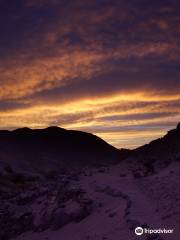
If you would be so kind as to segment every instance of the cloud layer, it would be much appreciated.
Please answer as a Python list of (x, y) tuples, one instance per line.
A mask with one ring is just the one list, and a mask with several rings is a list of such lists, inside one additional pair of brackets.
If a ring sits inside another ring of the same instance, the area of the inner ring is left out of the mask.
[(179, 71), (180, 49), (180, 31), (178, 27), (180, 23), (180, 3), (175, 0), (158, 0), (154, 1), (138, 0), (127, 1), (123, 0), (100, 0), (96, 1), (78, 0), (63, 1), (51, 0), (29, 0), (12, 2), (9, 0), (0, 2), (0, 25), (1, 29), (0, 50), (0, 127), (11, 129), (24, 126), (35, 127), (42, 127), (53, 125), (93, 132), (118, 147), (135, 147), (161, 135), (170, 128), (174, 127), (179, 120), (180, 112), (179, 108), (180, 102), (180, 75)]

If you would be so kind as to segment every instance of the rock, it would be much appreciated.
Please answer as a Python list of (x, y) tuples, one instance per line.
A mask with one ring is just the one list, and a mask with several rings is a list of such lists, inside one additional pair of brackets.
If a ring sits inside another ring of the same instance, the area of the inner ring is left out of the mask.
[(81, 204), (81, 208), (79, 210), (75, 216), (74, 214), (74, 220), (75, 222), (79, 222), (88, 216), (92, 213), (95, 206), (92, 200), (88, 199), (84, 199)]
[(59, 229), (68, 223), (72, 221), (72, 216), (69, 215), (61, 209), (57, 209), (53, 214), (52, 216), (50, 229), (52, 230), (56, 230)]

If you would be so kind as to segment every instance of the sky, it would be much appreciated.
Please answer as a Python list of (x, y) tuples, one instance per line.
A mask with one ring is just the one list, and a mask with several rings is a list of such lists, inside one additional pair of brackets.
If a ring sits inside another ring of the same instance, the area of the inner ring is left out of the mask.
[(167, 130), (175, 127), (180, 120), (180, 2), (176, 0), (66, 0), (0, 0), (0, 129), (15, 129), (20, 127), (41, 128), (49, 126), (57, 126), (65, 128), (85, 131), (98, 135), (109, 143), (119, 148), (135, 148), (165, 134)]

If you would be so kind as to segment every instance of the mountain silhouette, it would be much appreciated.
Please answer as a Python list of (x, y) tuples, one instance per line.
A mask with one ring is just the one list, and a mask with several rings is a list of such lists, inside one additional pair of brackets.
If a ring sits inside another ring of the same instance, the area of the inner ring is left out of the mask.
[(163, 137), (149, 143), (134, 150), (118, 149), (112, 146), (100, 138), (93, 134), (74, 130), (68, 130), (54, 126), (43, 129), (20, 128), (13, 131), (3, 130), (0, 131), (0, 167), (9, 165), (14, 169), (27, 170), (25, 171), (33, 170), (44, 171), (53, 169), (57, 169), (61, 167), (75, 167), (92, 165), (95, 166), (118, 163), (122, 160), (129, 157), (135, 157), (140, 156), (144, 160), (145, 158), (150, 159), (156, 158), (159, 161), (168, 161), (172, 158), (174, 159), (179, 158), (180, 140), (180, 122), (175, 129), (171, 130)]
[(164, 159), (171, 158), (175, 159), (179, 157), (180, 147), (180, 123), (179, 123), (176, 128), (167, 132), (167, 134), (163, 137), (153, 141), (149, 143), (134, 150), (134, 153), (142, 154), (147, 156), (158, 157), (163, 160)]
[(38, 169), (43, 169), (56, 168), (63, 165), (70, 166), (79, 164), (86, 165), (90, 164), (97, 165), (107, 163), (113, 163), (118, 161), (124, 156), (125, 150), (119, 150), (104, 141), (100, 138), (92, 134), (79, 131), (71, 130), (67, 130), (62, 128), (56, 127), (49, 127), (45, 129), (39, 129), (21, 128), (13, 131), (1, 130), (0, 133), (0, 154), (1, 162), (12, 165), (17, 168), (22, 168), (27, 169), (31, 168)]

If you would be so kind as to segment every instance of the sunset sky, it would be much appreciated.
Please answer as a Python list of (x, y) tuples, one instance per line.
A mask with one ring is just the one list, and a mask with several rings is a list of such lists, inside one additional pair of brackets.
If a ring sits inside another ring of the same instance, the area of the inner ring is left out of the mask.
[(131, 148), (147, 143), (151, 140), (161, 136), (168, 130), (175, 127), (180, 120), (180, 0), (175, 0), (0, 0), (0, 7), (0, 129), (13, 129), (21, 127), (42, 128), (53, 125), (69, 129), (75, 129), (94, 133), (118, 148), (124, 147)]

